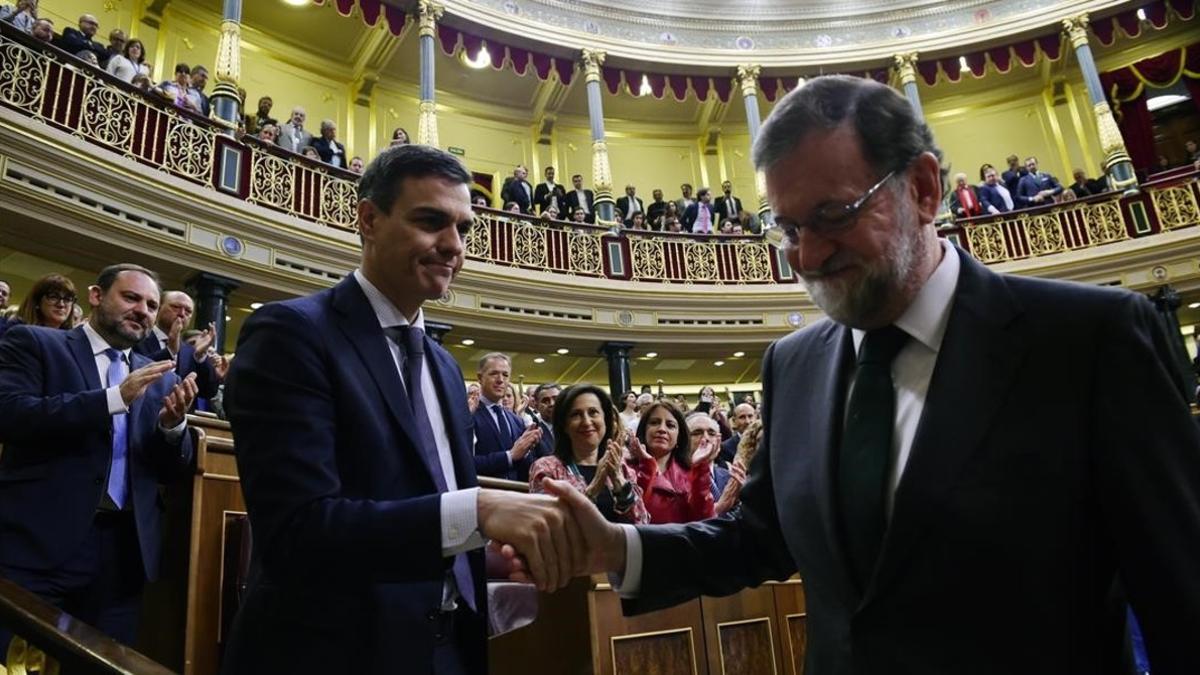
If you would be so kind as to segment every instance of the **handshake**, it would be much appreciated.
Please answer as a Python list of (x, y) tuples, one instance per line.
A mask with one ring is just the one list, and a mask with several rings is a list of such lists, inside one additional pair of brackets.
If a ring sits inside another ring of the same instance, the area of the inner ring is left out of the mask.
[(478, 498), (478, 524), (480, 532), (491, 541), (491, 567), (499, 571), (496, 560), (503, 566), (502, 574), (511, 580), (532, 583), (541, 591), (551, 592), (563, 587), (574, 577), (601, 572), (623, 572), (625, 563), (625, 535), (621, 527), (608, 522), (589, 499), (565, 481), (545, 479), (546, 494), (539, 495), (481, 489)]

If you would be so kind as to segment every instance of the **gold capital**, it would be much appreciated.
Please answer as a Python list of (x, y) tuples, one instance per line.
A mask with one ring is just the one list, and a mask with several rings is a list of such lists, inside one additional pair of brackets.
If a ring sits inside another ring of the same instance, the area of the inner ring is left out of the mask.
[(613, 183), (606, 140), (594, 140), (592, 146), (592, 162), (593, 184), (597, 193), (606, 194), (611, 196)]
[(606, 57), (606, 51), (583, 48), (582, 53), (581, 60), (584, 67), (586, 82), (600, 81), (600, 68), (604, 62)]
[(894, 55), (894, 64), (900, 79), (902, 85), (905, 85), (916, 82), (916, 73), (915, 66), (918, 60), (918, 52), (908, 52)]
[(221, 28), (216, 62), (214, 70), (214, 77), (217, 83), (227, 83), (232, 85), (236, 88), (240, 79), (240, 25), (237, 21), (226, 20), (221, 23)]
[(761, 66), (755, 65), (741, 65), (737, 67), (737, 77), (741, 84), (743, 98), (749, 98), (757, 95), (757, 81), (761, 72)]
[(435, 37), (436, 31), (436, 22), (441, 19), (444, 13), (444, 5), (428, 0), (419, 0), (418, 4), (419, 36)]
[(417, 137), (417, 143), (424, 145), (435, 147), (439, 147), (438, 128), (436, 112), (436, 102), (429, 100), (421, 100), (419, 103), (419, 111)]
[(1088, 14), (1084, 13), (1062, 20), (1063, 30), (1067, 33), (1072, 45), (1075, 49), (1088, 45), (1088, 40), (1087, 29), (1089, 25), (1089, 19)]

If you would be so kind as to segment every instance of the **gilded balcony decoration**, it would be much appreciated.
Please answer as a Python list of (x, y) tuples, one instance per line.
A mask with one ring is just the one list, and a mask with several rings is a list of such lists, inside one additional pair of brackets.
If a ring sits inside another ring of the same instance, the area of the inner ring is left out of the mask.
[(294, 191), (293, 176), (295, 167), (288, 161), (280, 157), (265, 153), (255, 153), (251, 167), (251, 173), (249, 201), (287, 211), (291, 211)]
[(45, 85), (47, 77), (48, 61), (35, 52), (13, 42), (5, 41), (0, 44), (0, 61), (4, 65), (0, 70), (0, 99), (12, 106), (36, 113), (43, 99)]
[(23, 638), (14, 636), (9, 643), (6, 655), (7, 671), (8, 675), (25, 675), (31, 673), (37, 673), (41, 675), (58, 675), (60, 671), (59, 664), (53, 659), (49, 657), (41, 650), (30, 644)]
[(175, 116), (170, 123), (170, 130), (167, 135), (167, 155), (166, 168), (187, 177), (206, 182), (212, 172), (212, 161), (214, 153), (214, 130), (207, 128), (203, 128)]
[(1086, 226), (1091, 245), (1111, 243), (1125, 239), (1129, 236), (1117, 201), (1107, 201), (1082, 205), (1078, 208), (1081, 212)]
[(1003, 262), (1009, 258), (1003, 228), (1000, 224), (981, 224), (969, 226), (966, 231), (969, 244), (972, 253), (976, 258), (985, 263)]
[(1054, 215), (1046, 214), (1041, 214), (1023, 218), (1022, 224), (1027, 234), (1030, 249), (1033, 255), (1047, 255), (1065, 250), (1066, 244), (1062, 229), (1058, 220)]
[(1200, 207), (1197, 202), (1195, 184), (1151, 190), (1154, 208), (1161, 226), (1165, 229), (1171, 230), (1195, 224), (1200, 221)]

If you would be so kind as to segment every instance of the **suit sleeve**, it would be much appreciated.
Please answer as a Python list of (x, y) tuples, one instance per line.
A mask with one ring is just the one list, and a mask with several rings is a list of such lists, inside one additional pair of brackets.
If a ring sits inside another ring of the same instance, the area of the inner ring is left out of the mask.
[[(244, 325), (226, 386), (227, 405), (237, 445), (237, 460), (257, 546), (266, 570), (306, 578), (372, 579), (382, 581), (438, 580), (444, 572), (439, 494), (396, 500), (374, 500), (348, 495), (343, 491), (337, 454), (346, 431), (338, 428), (339, 404), (334, 395), (338, 356), (328, 352), (311, 321), (289, 306), (269, 305), (256, 311)], [(383, 452), (387, 449), (346, 448), (345, 452)]]
[(764, 435), (762, 449), (752, 462), (747, 483), (742, 492), (742, 508), (738, 513), (684, 525), (646, 525), (637, 527), (643, 546), (643, 565), (639, 597), (622, 601), (625, 614), (636, 614), (673, 606), (700, 595), (724, 596), (769, 580), (785, 580), (797, 571), (783, 538), (777, 516), (771, 472), (770, 404), (773, 398), (771, 384), (773, 345), (764, 356)]
[[(92, 391), (44, 394), (54, 384), (46, 382), (46, 359), (50, 357), (35, 336), (33, 329), (23, 325), (15, 325), (0, 341), (0, 443), (35, 443), (49, 439), (67, 439), (95, 432), (102, 432), (112, 427), (105, 389), (99, 388)], [(63, 365), (74, 367), (74, 361)]]
[(1109, 324), (1100, 331), (1105, 337), (1095, 365), (1095, 400), (1094, 461), (1099, 506), (1128, 597), (1142, 629), (1155, 674), (1200, 673), (1200, 651), (1195, 649), (1196, 630), (1200, 623), (1200, 492), (1200, 433), (1191, 413), (1181, 381), (1167, 361), (1172, 352), (1152, 306), (1143, 296), (1131, 295), (1109, 315)]

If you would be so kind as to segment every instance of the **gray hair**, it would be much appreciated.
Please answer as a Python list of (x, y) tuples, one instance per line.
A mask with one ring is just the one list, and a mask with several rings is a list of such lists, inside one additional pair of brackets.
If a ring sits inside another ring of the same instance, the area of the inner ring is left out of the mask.
[(880, 176), (903, 169), (923, 152), (931, 152), (939, 161), (943, 185), (948, 172), (943, 161), (943, 155), (926, 123), (918, 118), (910, 102), (893, 88), (870, 79), (841, 75), (830, 75), (812, 79), (782, 98), (763, 125), (753, 148), (752, 157), (756, 169), (765, 171), (792, 152), (808, 134), (818, 131), (831, 131), (844, 125), (851, 125), (857, 133), (864, 156)]
[(499, 352), (489, 352), (479, 359), (477, 372), (482, 373), (490, 361), (497, 359), (505, 361), (511, 369), (512, 362), (510, 357), (506, 354)]
[(321, 121), (320, 128), (322, 132), (328, 129), (335, 129), (336, 125), (334, 121), (330, 119), (326, 119)]

